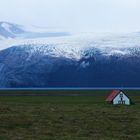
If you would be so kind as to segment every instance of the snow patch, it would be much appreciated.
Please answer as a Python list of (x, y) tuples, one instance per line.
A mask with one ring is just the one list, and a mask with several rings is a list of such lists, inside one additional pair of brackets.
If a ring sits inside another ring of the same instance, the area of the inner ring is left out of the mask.
[(12, 33), (10, 29), (11, 25), (6, 23), (2, 23), (1, 25), (4, 29), (13, 34), (13, 31)]

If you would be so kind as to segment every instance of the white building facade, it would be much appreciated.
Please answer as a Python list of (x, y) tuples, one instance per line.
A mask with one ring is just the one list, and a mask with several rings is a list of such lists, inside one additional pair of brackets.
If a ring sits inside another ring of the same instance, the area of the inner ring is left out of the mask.
[(113, 100), (113, 104), (121, 104), (130, 105), (131, 103), (130, 99), (121, 91)]

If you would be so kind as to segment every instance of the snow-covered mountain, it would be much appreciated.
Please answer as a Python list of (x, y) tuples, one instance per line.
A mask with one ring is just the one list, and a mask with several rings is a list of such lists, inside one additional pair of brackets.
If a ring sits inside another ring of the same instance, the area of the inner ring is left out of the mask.
[(48, 30), (44, 28), (40, 29), (36, 27), (36, 28), (32, 26), (28, 27), (20, 25), (7, 22), (0, 22), (0, 40), (4, 39), (13, 38), (11, 39), (16, 38), (31, 38), (46, 37), (64, 36), (68, 35), (70, 34), (66, 32), (62, 32), (56, 31), (58, 32), (50, 31), (46, 31)]
[(0, 41), (0, 88), (14, 87), (19, 88), (19, 87), (24, 88), (41, 87), (45, 88), (52, 87), (140, 87), (140, 33), (133, 33), (120, 35), (106, 34), (97, 35), (90, 33), (83, 33), (81, 34), (71, 35), (67, 36), (44, 38), (17, 38), (10, 40), (9, 39)]
[(22, 34), (26, 33), (27, 32), (22, 29), (22, 26), (15, 24), (14, 24), (7, 22), (0, 22), (0, 35), (1, 39), (4, 38), (15, 38)]

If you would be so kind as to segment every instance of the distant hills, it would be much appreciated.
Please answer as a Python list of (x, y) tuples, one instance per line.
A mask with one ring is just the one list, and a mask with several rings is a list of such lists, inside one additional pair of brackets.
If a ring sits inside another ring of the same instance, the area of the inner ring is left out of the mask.
[(41, 31), (37, 31), (40, 30), (32, 27), (30, 27), (34, 30), (30, 30), (30, 28), (26, 28), (26, 26), (24, 26), (20, 25), (7, 22), (0, 22), (0, 39), (16, 38), (31, 38), (46, 37), (52, 37), (65, 36), (70, 34), (66, 32), (50, 32), (46, 31), (46, 29), (43, 30), (42, 28)]

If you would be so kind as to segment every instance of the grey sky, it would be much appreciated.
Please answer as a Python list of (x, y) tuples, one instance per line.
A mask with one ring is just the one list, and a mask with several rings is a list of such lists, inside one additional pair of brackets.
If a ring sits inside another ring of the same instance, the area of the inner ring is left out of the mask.
[(7, 21), (22, 24), (31, 25), (44, 26), (52, 28), (53, 27), (64, 28), (69, 30), (84, 31), (98, 31), (121, 32), (140, 31), (140, 0), (0, 0), (0, 20), (3, 21)]

